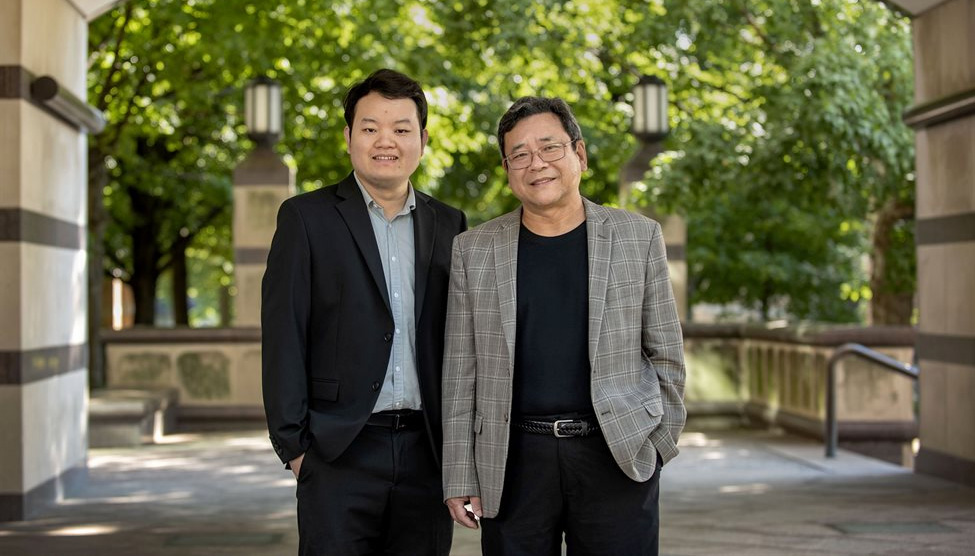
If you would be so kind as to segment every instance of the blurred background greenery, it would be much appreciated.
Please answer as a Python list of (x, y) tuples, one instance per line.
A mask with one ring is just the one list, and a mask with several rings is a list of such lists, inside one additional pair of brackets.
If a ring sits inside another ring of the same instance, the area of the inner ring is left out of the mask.
[(422, 82), (430, 102), (430, 144), (414, 180), (417, 187), (465, 210), (474, 225), (518, 206), (507, 189), (494, 134), (499, 116), (521, 95), (561, 96), (574, 108), (588, 145), (591, 166), (583, 181), (583, 194), (598, 203), (617, 204), (620, 169), (637, 147), (629, 130), (630, 91), (641, 75), (657, 75), (669, 85), (671, 134), (634, 194), (636, 204), (685, 215), (688, 231), (686, 251), (691, 306), (714, 306), (736, 318), (891, 324), (911, 323), (915, 285), (913, 135), (900, 118), (913, 98), (912, 55), (908, 20), (881, 3), (850, 0), (462, 0), (130, 0), (90, 24), (89, 101), (108, 115), (107, 131), (89, 137), (89, 250), (106, 275), (122, 279), (136, 292), (136, 324), (213, 326), (227, 323), (225, 294), (233, 294), (233, 249), (230, 236), (232, 170), (252, 146), (245, 135), (242, 112), (244, 83), (263, 74), (283, 84), (285, 134), (276, 148), (296, 170), (299, 189), (310, 190), (338, 181), (350, 171), (344, 144), (341, 101), (348, 86), (382, 66), (401, 70)]

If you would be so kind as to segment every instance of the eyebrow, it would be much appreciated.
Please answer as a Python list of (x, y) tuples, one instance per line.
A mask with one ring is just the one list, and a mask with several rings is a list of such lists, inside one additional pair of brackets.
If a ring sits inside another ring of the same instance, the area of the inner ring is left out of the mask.
[[(556, 142), (557, 138), (554, 136), (545, 136), (547, 137), (542, 137), (537, 140), (540, 142)], [(527, 142), (522, 142), (512, 146), (512, 153), (520, 148), (524, 148)]]
[[(403, 118), (392, 122), (396, 125), (404, 124), (413, 125), (412, 119), (408, 118)], [(369, 117), (364, 117), (360, 119), (360, 123), (371, 123), (378, 124), (379, 122), (377, 119)]]

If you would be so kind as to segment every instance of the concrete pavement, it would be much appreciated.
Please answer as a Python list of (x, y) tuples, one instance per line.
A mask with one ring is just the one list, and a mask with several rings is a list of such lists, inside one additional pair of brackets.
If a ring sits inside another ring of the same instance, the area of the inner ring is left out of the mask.
[[(661, 555), (671, 556), (722, 555), (762, 556), (883, 555), (975, 555), (975, 490), (845, 451), (834, 460), (825, 460), (821, 444), (771, 431), (735, 430), (687, 431), (681, 440), (682, 454), (662, 471)], [(90, 555), (195, 556), (232, 554), (238, 556), (295, 555), (294, 480), (277, 462), (263, 430), (171, 435), (165, 444), (132, 449), (92, 449), (89, 458), (89, 481), (84, 489), (31, 521), (0, 524), (0, 555), (86, 556)], [(476, 531), (457, 529), (452, 556), (480, 555)]]

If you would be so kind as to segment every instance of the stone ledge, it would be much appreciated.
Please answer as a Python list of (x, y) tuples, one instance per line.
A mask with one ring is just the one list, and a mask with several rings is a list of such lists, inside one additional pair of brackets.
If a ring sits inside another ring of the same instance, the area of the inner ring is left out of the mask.
[(128, 447), (154, 443), (158, 438), (175, 431), (178, 394), (177, 388), (149, 389), (150, 390), (109, 388), (94, 390), (90, 393), (89, 408), (89, 448), (110, 447)]

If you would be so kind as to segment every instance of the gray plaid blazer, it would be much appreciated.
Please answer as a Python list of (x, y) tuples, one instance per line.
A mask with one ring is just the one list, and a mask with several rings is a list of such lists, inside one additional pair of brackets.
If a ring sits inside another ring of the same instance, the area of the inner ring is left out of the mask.
[[(686, 418), (683, 396), (685, 377), (681, 330), (671, 287), (660, 225), (651, 219), (621, 210), (603, 207), (584, 199), (589, 253), (589, 356), (592, 380), (592, 402), (605, 439), (620, 469), (634, 481), (647, 481), (655, 470), (657, 452), (665, 463), (678, 454), (676, 444)], [(453, 244), (447, 314), (445, 355), (443, 368), (444, 498), (480, 496), (485, 518), (496, 517), (500, 506), (509, 438), (515, 344), (517, 255), (521, 213), (520, 208), (457, 236)]]

